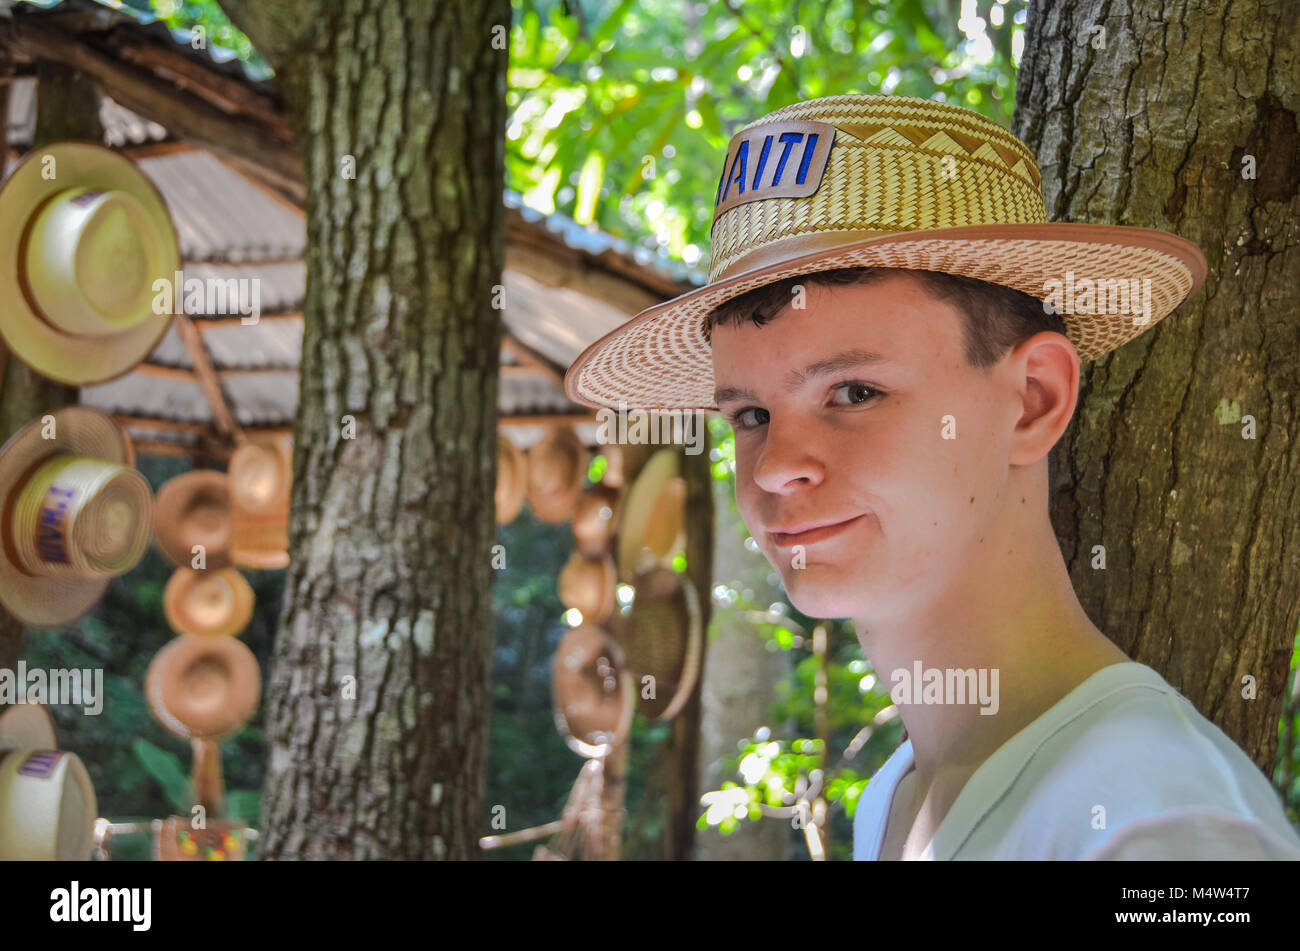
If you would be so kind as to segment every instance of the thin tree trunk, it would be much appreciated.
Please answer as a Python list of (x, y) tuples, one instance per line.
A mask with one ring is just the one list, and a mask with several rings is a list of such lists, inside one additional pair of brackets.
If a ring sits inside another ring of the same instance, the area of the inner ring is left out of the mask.
[[(74, 139), (102, 142), (103, 130), (98, 118), (99, 94), (94, 85), (80, 75), (52, 64), (40, 64), (37, 85), (37, 118), (33, 141), (33, 151), (55, 141)], [(77, 402), (78, 389), (50, 381), (30, 370), (0, 344), (0, 444), (31, 420)], [(0, 606), (0, 669), (15, 670), (20, 657), (23, 631), (23, 625)], [(0, 139), (7, 125), (7, 94), (0, 101)], [(0, 162), (4, 154), (4, 142), (0, 141)]]
[[(1187, 0), (1082, 0), (1030, 6), (1013, 130), (1038, 154), (1048, 215), (1055, 220), (1115, 223), (1161, 228), (1191, 239), (1204, 250), (1211, 270), (1204, 288), (1189, 304), (1130, 344), (1084, 369), (1080, 409), (1059, 446), (1051, 514), (1082, 603), (1094, 622), (1134, 658), (1156, 668), (1268, 772), (1274, 765), (1283, 695), (1300, 609), (1300, 405), (1299, 246), (1295, 239), (1300, 171), (1295, 64), (1300, 57), (1300, 7), (1288, 0), (1194, 3)], [(1093, 566), (1098, 545), (1105, 548), (1105, 571)], [(1252, 679), (1258, 696), (1242, 697)]]
[(490, 703), (488, 691), (500, 315), (492, 299), (502, 271), (506, 48), (494, 48), (494, 26), (507, 31), (512, 13), (506, 0), (336, 0), (327, 4), (225, 0), (224, 5), (273, 65), (302, 149), (307, 192), (308, 268), (290, 536), (291, 558), (266, 703), (270, 760), (262, 807), (260, 856), (273, 859), (465, 859), (478, 855)]
[(702, 708), (701, 690), (707, 663), (708, 633), (711, 617), (714, 539), (713, 481), (709, 456), (708, 420), (706, 414), (699, 414), (695, 423), (704, 430), (703, 450), (699, 455), (682, 455), (682, 471), (687, 483), (686, 516), (687, 533), (686, 574), (697, 595), (701, 618), (703, 643), (698, 674), (691, 696), (673, 720), (667, 750), (669, 807), (665, 837), (665, 859), (683, 861), (695, 858), (696, 823), (700, 814), (701, 777), (700, 764)]

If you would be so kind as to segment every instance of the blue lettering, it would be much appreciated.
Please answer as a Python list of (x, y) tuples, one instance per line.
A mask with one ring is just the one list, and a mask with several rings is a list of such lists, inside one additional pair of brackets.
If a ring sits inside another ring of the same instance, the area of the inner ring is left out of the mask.
[(759, 186), (768, 157), (773, 136), (769, 135), (765, 137), (753, 181), (752, 188), (756, 190)]
[(743, 194), (748, 152), (748, 140), (742, 140), (732, 164), (732, 173), (721, 200), (726, 201), (731, 184), (738, 184), (738, 195)]
[(819, 134), (813, 133), (808, 136), (803, 153), (800, 165), (797, 173), (796, 184), (801, 185), (805, 183), (807, 172), (813, 155), (815, 150)]
[(803, 139), (804, 133), (788, 132), (783, 134), (778, 138), (785, 146), (777, 166), (772, 184), (772, 188), (778, 186), (791, 150), (794, 144)]

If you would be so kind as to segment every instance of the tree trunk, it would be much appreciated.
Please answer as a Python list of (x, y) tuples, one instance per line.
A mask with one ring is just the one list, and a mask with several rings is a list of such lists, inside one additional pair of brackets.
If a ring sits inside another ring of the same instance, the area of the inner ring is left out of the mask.
[[(54, 141), (74, 139), (102, 142), (103, 130), (98, 118), (99, 94), (94, 85), (80, 75), (52, 64), (40, 64), (37, 83), (37, 116), (32, 152)], [(26, 367), (0, 343), (0, 445), (32, 419), (78, 402), (78, 389), (47, 380)], [(21, 653), (23, 626), (0, 606), (0, 669), (15, 670)], [(7, 121), (7, 107), (0, 110), (0, 140), (4, 137)], [(5, 143), (0, 141), (0, 161), (4, 161)], [(7, 106), (7, 95), (0, 102)]]
[[(1204, 250), (1211, 270), (1203, 290), (1160, 325), (1084, 369), (1080, 408), (1059, 446), (1051, 514), (1080, 599), (1092, 619), (1130, 656), (1157, 669), (1270, 774), (1275, 760), (1280, 709), (1300, 613), (1300, 430), (1296, 397), (1300, 390), (1300, 306), (1297, 183), (1300, 172), (1295, 64), (1300, 57), (1300, 8), (1287, 0), (1199, 3), (1182, 0), (1087, 0), (1030, 7), (1013, 130), (1038, 154), (1048, 215), (1054, 220), (1157, 227), (1189, 238)], [(1105, 571), (1092, 567), (1097, 545), (1105, 548)], [(1258, 697), (1244, 698), (1251, 677)]]
[(291, 557), (266, 703), (270, 760), (262, 807), (260, 856), (273, 859), (467, 859), (479, 852), (489, 707), (491, 548), (495, 540), (494, 501), (500, 320), (493, 293), (502, 272), (506, 48), (498, 48), (512, 17), (506, 0), (336, 0), (326, 3), (225, 0), (222, 4), (274, 66), (303, 154), (307, 194), (308, 266), (290, 535)]
[[(733, 609), (719, 611), (715, 619), (716, 635), (709, 639), (700, 695), (702, 711), (700, 752), (701, 790), (719, 790), (723, 782), (739, 780), (737, 772), (722, 770), (722, 758), (735, 755), (738, 741), (752, 737), (759, 726), (767, 725), (777, 734), (785, 724), (770, 722), (769, 715), (777, 684), (790, 672), (790, 652), (766, 650), (766, 641), (754, 623)], [(784, 598), (780, 587), (769, 582), (773, 569), (761, 554), (748, 551), (741, 543), (748, 533), (736, 509), (733, 491), (727, 484), (713, 480), (716, 511), (713, 565), (716, 582), (752, 592), (754, 603), (765, 607)], [(766, 817), (742, 823), (727, 837), (712, 829), (697, 835), (694, 858), (709, 861), (742, 860), (784, 861), (792, 857), (790, 821)], [(695, 818), (702, 811), (697, 804)]]

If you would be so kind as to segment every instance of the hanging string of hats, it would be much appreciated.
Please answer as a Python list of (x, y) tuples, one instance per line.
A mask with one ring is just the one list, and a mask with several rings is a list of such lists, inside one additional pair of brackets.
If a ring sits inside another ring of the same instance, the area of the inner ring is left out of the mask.
[[(549, 837), (534, 850), (533, 860), (601, 859), (610, 857), (610, 835), (616, 836), (622, 816), (621, 781), (617, 753), (623, 752), (635, 710), (654, 720), (669, 720), (681, 710), (697, 684), (704, 642), (699, 599), (677, 562), (685, 547), (685, 486), (678, 451), (669, 447), (647, 455), (646, 447), (603, 445), (598, 480), (587, 486), (588, 452), (570, 427), (553, 427), (525, 454), (502, 436), (496, 497), (499, 523), (516, 518), (525, 499), (539, 520), (555, 523), (570, 520), (575, 549), (557, 577), (558, 594), (572, 625), (558, 644), (552, 667), (553, 712), (557, 730), (569, 746), (585, 759), (560, 820), (479, 840), (485, 850)], [(629, 489), (625, 485), (628, 473), (638, 473)]]
[[(29, 421), (0, 448), (0, 604), (27, 627), (50, 628), (70, 624), (93, 609), (112, 579), (134, 568), (152, 537), (176, 569), (164, 591), (164, 616), (178, 636), (155, 656), (145, 684), (150, 708), (167, 729), (192, 741), (194, 802), (210, 816), (203, 829), (186, 817), (167, 820), (155, 851), (163, 858), (239, 858), (244, 850), (236, 825), (224, 821), (218, 740), (247, 723), (260, 698), (260, 675), (254, 654), (234, 637), (250, 623), (253, 591), (236, 568), (282, 568), (286, 563), (292, 449), (288, 437), (250, 437), (235, 451), (227, 473), (195, 471), (169, 481), (155, 497), (137, 469), (131, 440), (111, 418), (89, 407), (70, 406)], [(153, 351), (172, 321), (171, 307), (158, 308), (154, 282), (181, 272), (179, 241), (167, 206), (151, 182), (127, 158), (97, 144), (61, 141), (30, 152), (0, 187), (0, 255), (17, 265), (0, 273), (0, 348), (48, 379), (74, 387), (102, 383), (129, 372)], [(89, 858), (97, 803), (87, 772), (75, 754), (58, 750), (52, 722), (20, 704), (0, 713), (0, 858)]]

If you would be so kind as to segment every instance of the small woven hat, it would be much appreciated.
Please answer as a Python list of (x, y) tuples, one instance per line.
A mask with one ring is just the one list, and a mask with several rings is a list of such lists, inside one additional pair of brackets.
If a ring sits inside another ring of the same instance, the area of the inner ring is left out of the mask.
[[(641, 313), (586, 349), (566, 373), (566, 394), (588, 406), (651, 409), (714, 409), (714, 382), (706, 316), (720, 304), (757, 287), (816, 271), (863, 266), (932, 270), (1007, 286), (1043, 300), (1051, 297), (1083, 362), (1105, 354), (1158, 323), (1202, 285), (1207, 269), (1203, 253), (1189, 241), (1158, 230), (1120, 226), (1048, 222), (1034, 156), (1024, 144), (994, 122), (970, 110), (934, 101), (891, 95), (847, 95), (815, 99), (781, 108), (742, 128), (730, 141), (715, 196), (709, 284)], [(1150, 312), (1134, 314), (1129, 288), (1149, 293)], [(1109, 304), (1099, 309), (1099, 281), (1107, 287)], [(1129, 305), (1129, 312), (1116, 313), (1115, 302)]]
[(684, 548), (685, 540), (685, 512), (686, 482), (679, 474), (680, 464), (677, 451), (670, 448), (658, 450), (643, 466), (625, 498), (619, 529), (618, 554), (619, 568), (624, 577), (667, 562)]
[(237, 566), (260, 569), (278, 569), (288, 566), (288, 528), (292, 474), (292, 439), (286, 434), (252, 438), (233, 453), (228, 468), (231, 505), (231, 560)]
[(152, 713), (167, 730), (181, 737), (217, 739), (237, 731), (247, 722), (257, 708), (261, 691), (260, 671), (255, 656), (243, 642), (233, 637), (211, 637), (183, 634), (168, 642), (152, 659), (146, 675), (146, 696)]
[(56, 749), (58, 742), (54, 721), (47, 706), (40, 703), (17, 703), (5, 708), (0, 714), (0, 750), (21, 748), (30, 749)]
[(596, 625), (584, 624), (567, 631), (557, 648), (552, 670), (552, 693), (556, 726), (570, 748), (584, 756), (601, 757), (625, 738), (635, 710), (634, 685), (625, 667), (620, 646), (604, 631)]
[(508, 524), (518, 516), (524, 502), (527, 490), (527, 456), (506, 436), (499, 434), (498, 445), (498, 472), (495, 492), (496, 524)]
[(163, 601), (164, 615), (175, 633), (208, 636), (224, 636), (237, 635), (247, 627), (253, 612), (254, 594), (248, 582), (236, 568), (196, 570), (185, 567), (175, 569), (164, 590)]
[[(657, 568), (634, 578), (635, 595), (630, 609), (610, 619), (609, 631), (623, 649), (628, 668), (637, 682), (640, 708), (649, 719), (669, 719), (678, 713), (694, 689), (701, 665), (704, 646), (699, 600), (694, 588), (684, 574), (665, 568)], [(653, 676), (654, 696), (648, 697), (642, 677)]]
[(102, 146), (80, 142), (61, 142), (31, 151), (0, 188), (0, 299), (5, 303), (0, 335), (12, 353), (41, 376), (74, 386), (101, 382), (123, 375), (145, 358), (166, 332), (172, 313), (170, 294), (155, 313), (157, 279), (174, 282), (181, 262), (176, 233), (166, 205), (154, 186), (130, 161)]
[(4, 493), (0, 515), (0, 603), (23, 624), (37, 629), (69, 624), (85, 613), (103, 596), (111, 578), (129, 571), (145, 553), (152, 530), (152, 495), (148, 482), (133, 468), (134, 452), (128, 437), (107, 415), (88, 407), (72, 406), (52, 413), (49, 425), (39, 418), (28, 423), (0, 448), (0, 492)]
[(615, 590), (617, 582), (617, 570), (612, 556), (604, 554), (589, 558), (575, 551), (560, 572), (557, 584), (560, 600), (568, 608), (579, 610), (585, 622), (600, 623), (610, 616), (615, 607)]
[(529, 450), (527, 471), (528, 481), (527, 499), (534, 515), (543, 522), (558, 523), (565, 521), (571, 516), (582, 488), (586, 467), (586, 450), (574, 430), (566, 425), (551, 428), (541, 440)]
[(170, 479), (160, 487), (155, 500), (154, 538), (165, 557), (175, 566), (192, 567), (195, 545), (203, 545), (206, 570), (219, 570), (230, 565), (231, 525), (229, 481), (226, 473), (210, 470), (193, 470)]
[(578, 551), (589, 557), (594, 557), (609, 551), (616, 530), (620, 491), (604, 483), (594, 485), (582, 493), (576, 505), (572, 519), (572, 529)]

